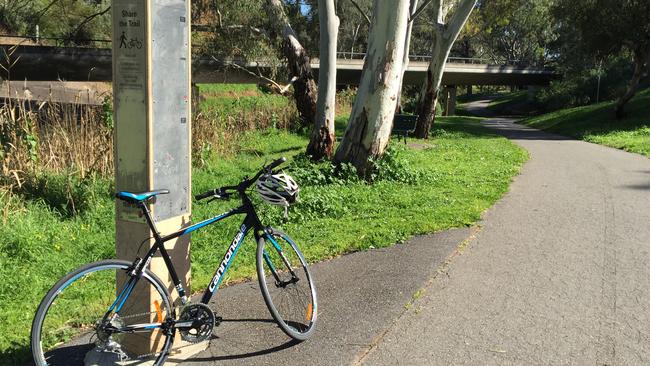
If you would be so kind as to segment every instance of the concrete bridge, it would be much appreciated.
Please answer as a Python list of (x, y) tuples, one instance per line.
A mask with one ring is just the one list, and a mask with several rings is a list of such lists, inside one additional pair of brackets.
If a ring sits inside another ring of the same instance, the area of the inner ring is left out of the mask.
[[(8, 74), (2, 70), (1, 77), (6, 80), (53, 81), (57, 80), (74, 81), (112, 81), (112, 53), (110, 49), (78, 48), (32, 46), (19, 46), (12, 56), (15, 59), (20, 58)], [(483, 60), (456, 58), (449, 58), (443, 77), (443, 85), (545, 85), (556, 76), (552, 71), (510, 64), (502, 65), (490, 65)], [(250, 72), (267, 74), (270, 70), (270, 63), (254, 62), (244, 63), (236, 61), (228, 63), (221, 62), (209, 57), (199, 57), (193, 60), (193, 83), (249, 83), (258, 81)], [(342, 85), (354, 85), (359, 82), (363, 66), (362, 55), (356, 54), (353, 59), (342, 58), (337, 61), (337, 82)], [(426, 57), (416, 56), (409, 64), (404, 80), (405, 84), (421, 84), (425, 76), (428, 64)], [(318, 59), (312, 61), (312, 67), (317, 71), (320, 66)], [(238, 67), (224, 66), (235, 63)]]

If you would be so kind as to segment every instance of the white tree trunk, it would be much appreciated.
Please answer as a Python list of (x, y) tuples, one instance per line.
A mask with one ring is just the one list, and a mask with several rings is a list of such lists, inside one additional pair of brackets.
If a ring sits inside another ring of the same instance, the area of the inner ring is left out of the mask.
[(418, 0), (411, 0), (410, 4), (409, 15), (409, 22), (407, 28), (405, 42), (403, 61), (402, 70), (400, 81), (400, 85), (398, 95), (398, 99), (397, 104), (396, 113), (401, 113), (401, 98), (403, 83), (404, 76), (409, 64), (410, 59), (409, 61), (410, 44), (413, 24), (414, 22), (413, 16), (417, 10)]
[(409, 0), (394, 0), (387, 4), (385, 0), (374, 0), (373, 7), (373, 14), (367, 54), (364, 64), (361, 80), (344, 137), (335, 154), (335, 160), (339, 162), (350, 162), (356, 167), (360, 175), (366, 176), (372, 159), (379, 157), (384, 153), (390, 137), (400, 84), (409, 11)]
[(334, 0), (318, 0), (320, 29), (320, 60), (317, 107), (315, 122), (310, 142), (307, 148), (307, 154), (311, 156), (313, 160), (319, 160), (325, 157), (330, 158), (334, 152), (335, 132), (335, 108), (337, 61), (337, 43), (339, 23), (339, 19), (336, 14)]
[(432, 2), (436, 10), (437, 26), (435, 26), (432, 35), (434, 41), (432, 46), (431, 59), (427, 72), (426, 78), (421, 92), (418, 110), (418, 118), (415, 135), (420, 138), (428, 138), (430, 128), (433, 123), (435, 116), (435, 106), (447, 58), (454, 43), (476, 4), (478, 0), (460, 0), (457, 5), (448, 24), (444, 23), (448, 12), (450, 8), (449, 1), (445, 4), (443, 0), (437, 0)]

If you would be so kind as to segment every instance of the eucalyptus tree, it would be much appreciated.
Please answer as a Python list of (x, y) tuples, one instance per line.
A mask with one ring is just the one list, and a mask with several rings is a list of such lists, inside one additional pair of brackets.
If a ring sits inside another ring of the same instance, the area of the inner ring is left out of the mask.
[(368, 39), (368, 34), (370, 26), (369, 22), (372, 4), (371, 0), (338, 0), (336, 3), (337, 13), (340, 20), (339, 41), (338, 49), (342, 57), (350, 58), (357, 54), (365, 52)]
[(616, 103), (615, 112), (617, 118), (624, 118), (624, 108), (626, 104), (635, 94), (638, 88), (640, 80), (647, 74), (650, 60), (650, 2), (646, 0), (621, 0), (614, 2), (606, 0), (560, 0), (555, 11), (562, 24), (562, 32), (574, 32), (577, 43), (584, 51), (601, 60), (611, 55), (627, 55), (634, 68), (625, 92), (621, 94)]
[[(416, 125), (415, 135), (420, 138), (428, 138), (430, 129), (435, 117), (435, 107), (441, 84), (444, 68), (452, 46), (470, 15), (478, 0), (460, 0), (456, 2), (441, 0), (433, 0), (431, 5), (434, 13), (434, 19), (435, 25), (432, 30), (431, 36), (433, 40), (431, 52), (431, 59), (420, 95), (419, 104), (417, 110), (418, 117)], [(446, 21), (450, 10), (454, 10), (449, 16), (449, 21)]]
[(401, 103), (402, 89), (404, 76), (409, 64), (410, 58), (410, 52), (411, 36), (413, 28), (414, 18), (418, 9), (418, 0), (410, 0), (409, 13), (409, 20), (406, 33), (405, 40), (405, 46), (404, 46), (402, 71), (399, 85), (398, 98), (397, 104), (396, 113), (401, 113)]
[(482, 1), (477, 5), (476, 19), (481, 30), (476, 37), (484, 56), (498, 63), (515, 60), (524, 65), (544, 66), (549, 56), (548, 47), (557, 37), (557, 30), (556, 19), (552, 13), (553, 6), (558, 0), (493, 0), (491, 1)]
[(336, 12), (334, 0), (318, 0), (319, 9), (320, 37), (320, 61), (318, 91), (317, 108), (315, 122), (307, 150), (307, 154), (311, 156), (313, 160), (319, 160), (325, 157), (330, 158), (334, 152), (335, 134), (335, 108), (337, 61), (337, 41), (339, 22)]
[(405, 42), (409, 15), (409, 0), (393, 0), (389, 7), (383, 0), (374, 0), (368, 45), (360, 83), (345, 133), (341, 142), (335, 153), (335, 161), (353, 164), (361, 176), (368, 176), (373, 159), (382, 156), (388, 144), (401, 80)]
[(0, 2), (0, 32), (12, 34), (25, 32), (25, 20), (34, 13), (37, 6), (33, 0), (12, 0), (8, 1)]
[(300, 42), (296, 33), (292, 27), (286, 14), (284, 8), (284, 3), (280, 0), (266, 0), (266, 9), (272, 31), (276, 34), (282, 36), (282, 48), (283, 54), (287, 60), (287, 65), (290, 75), (294, 77), (293, 89), (297, 107), (302, 121), (305, 126), (310, 126), (314, 124), (314, 117), (316, 113), (317, 89), (310, 63), (310, 58), (306, 50)]
[(11, 35), (36, 36), (37, 28), (40, 36), (63, 39), (65, 43), (82, 44), (94, 39), (106, 40), (110, 38), (111, 27), (109, 10), (111, 4), (110, 0), (94, 0), (90, 1), (78, 0), (10, 0), (0, 3), (0, 31)]

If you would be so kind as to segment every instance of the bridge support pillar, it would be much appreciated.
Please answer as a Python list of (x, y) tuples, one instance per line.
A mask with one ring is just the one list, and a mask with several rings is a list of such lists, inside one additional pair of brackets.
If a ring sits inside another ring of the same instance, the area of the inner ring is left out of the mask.
[(536, 85), (531, 85), (527, 87), (527, 100), (528, 102), (532, 102), (536, 100), (535, 99), (540, 88)]

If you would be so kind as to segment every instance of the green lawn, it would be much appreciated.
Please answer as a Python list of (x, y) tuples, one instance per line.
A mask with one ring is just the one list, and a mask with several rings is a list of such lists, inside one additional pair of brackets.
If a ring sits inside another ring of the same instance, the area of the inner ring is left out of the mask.
[(528, 92), (524, 90), (501, 95), (492, 100), (486, 108), (491, 111), (496, 115), (513, 114), (520, 104), (527, 102)]
[(521, 122), (525, 125), (591, 142), (650, 156), (650, 88), (637, 94), (625, 107), (626, 117), (621, 120), (617, 120), (614, 115), (614, 102), (606, 102), (593, 105), (562, 110), (539, 116), (526, 119)]
[(221, 115), (228, 116), (237, 115), (243, 112), (248, 114), (258, 112), (262, 113), (270, 109), (279, 108), (286, 108), (292, 100), (280, 95), (263, 93), (255, 84), (198, 84), (199, 90), (203, 98), (201, 105), (201, 110), (205, 110), (213, 112), (217, 111)]
[[(255, 173), (266, 161), (285, 155), (292, 162), (286, 170), (296, 177), (301, 187), (301, 201), (289, 210), (289, 220), (282, 219), (282, 209), (265, 205), (259, 206), (264, 221), (281, 227), (296, 239), (310, 262), (319, 261), (353, 251), (389, 246), (412, 236), (471, 224), (479, 220), (481, 214), (507, 191), (510, 181), (527, 158), (526, 152), (502, 137), (497, 137), (479, 125), (477, 118), (438, 118), (426, 149), (412, 149), (395, 140), (386, 158), (381, 163), (375, 183), (361, 182), (348, 172), (334, 173), (330, 163), (311, 165), (301, 156), (308, 140), (305, 136), (274, 129), (247, 133), (237, 140), (237, 154), (226, 158), (213, 155), (202, 168), (193, 171), (193, 192), (197, 193), (220, 185), (237, 183), (243, 175)], [(114, 207), (112, 182), (95, 177), (74, 184), (86, 201), (85, 209), (77, 215), (67, 215), (56, 199), (34, 195), (30, 198), (3, 202), (13, 213), (5, 224), (0, 226), (0, 276), (3, 280), (0, 289), (0, 365), (16, 365), (29, 356), (29, 328), (37, 305), (50, 286), (65, 273), (82, 264), (114, 256)], [(193, 289), (198, 290), (206, 286), (238, 226), (240, 218), (232, 218), (194, 234), (192, 238), (192, 259)], [(255, 247), (249, 237), (224, 283), (253, 276)], [(223, 211), (237, 202), (202, 204), (192, 206), (195, 221)], [(47, 192), (63, 189), (54, 184)], [(338, 123), (339, 130), (345, 126), (342, 119)]]

